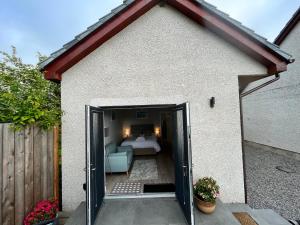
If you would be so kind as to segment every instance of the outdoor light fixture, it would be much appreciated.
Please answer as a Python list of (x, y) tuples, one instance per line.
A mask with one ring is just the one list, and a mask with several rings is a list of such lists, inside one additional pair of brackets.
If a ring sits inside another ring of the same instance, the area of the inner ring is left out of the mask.
[(211, 97), (209, 101), (211, 109), (212, 108), (213, 108), (215, 104), (215, 97)]

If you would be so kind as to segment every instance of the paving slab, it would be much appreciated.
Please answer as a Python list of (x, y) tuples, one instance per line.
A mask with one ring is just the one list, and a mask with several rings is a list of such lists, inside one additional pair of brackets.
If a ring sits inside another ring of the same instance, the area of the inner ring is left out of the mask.
[[(176, 199), (174, 198), (143, 198), (138, 199), (115, 199), (105, 200), (97, 217), (94, 225), (187, 225), (181, 209)], [(244, 204), (235, 203), (233, 204), (225, 204), (218, 200), (216, 209), (214, 213), (208, 215), (201, 212), (198, 209), (194, 208), (195, 221), (195, 225), (240, 225), (237, 219), (233, 216), (232, 212), (246, 212), (260, 225), (290, 225), (287, 220), (286, 220), (277, 214), (272, 210), (268, 209), (263, 209), (255, 210)], [(86, 221), (86, 205), (83, 201), (72, 214), (66, 225), (85, 225)]]
[(256, 210), (253, 210), (252, 214), (251, 215), (254, 220), (260, 225), (291, 225), (289, 222), (282, 217), (280, 216), (272, 210), (270, 209), (260, 209)]
[(224, 204), (220, 201), (218, 199), (216, 210), (211, 214), (205, 214), (196, 209), (194, 210), (195, 216), (195, 224), (198, 225), (240, 225), (240, 224), (237, 219), (233, 216), (232, 212), (228, 209), (227, 210), (226, 204)]
[(223, 205), (230, 211), (233, 212), (246, 212), (251, 213), (253, 209), (248, 206), (247, 204), (241, 203), (227, 203)]
[(186, 225), (185, 218), (177, 201), (175, 198), (148, 198), (146, 199), (123, 199), (105, 200), (104, 204), (100, 212), (97, 217), (95, 224), (98, 225), (139, 225)]

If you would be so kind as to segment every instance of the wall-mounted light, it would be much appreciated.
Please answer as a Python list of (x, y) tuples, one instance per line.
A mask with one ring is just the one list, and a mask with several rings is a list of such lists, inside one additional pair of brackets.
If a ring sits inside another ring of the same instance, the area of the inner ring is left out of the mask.
[(161, 128), (157, 127), (155, 129), (155, 135), (158, 136), (160, 135), (160, 129)]
[(211, 97), (209, 100), (210, 107), (213, 108), (215, 104), (215, 97)]
[(127, 127), (124, 131), (124, 135), (127, 139), (129, 137), (130, 133), (130, 129), (128, 128)]

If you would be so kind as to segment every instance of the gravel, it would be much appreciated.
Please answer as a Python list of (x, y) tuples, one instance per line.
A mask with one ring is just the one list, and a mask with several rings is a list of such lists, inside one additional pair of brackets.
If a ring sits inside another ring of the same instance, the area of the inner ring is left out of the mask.
[(272, 151), (271, 148), (249, 142), (245, 142), (246, 181), (247, 187), (247, 200), (250, 207), (258, 209), (267, 208), (272, 209), (279, 214), (287, 219), (300, 219), (300, 161), (296, 159), (299, 155), (296, 157), (291, 157), (290, 155), (278, 154), (278, 152)]

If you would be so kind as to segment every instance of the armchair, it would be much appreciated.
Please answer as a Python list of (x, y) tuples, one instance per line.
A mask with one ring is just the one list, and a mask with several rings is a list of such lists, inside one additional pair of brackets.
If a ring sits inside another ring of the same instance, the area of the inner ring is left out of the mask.
[(126, 172), (128, 176), (128, 174), (133, 158), (133, 150), (131, 146), (121, 146), (117, 147), (115, 143), (110, 143), (105, 146), (105, 171), (110, 173), (117, 172)]

